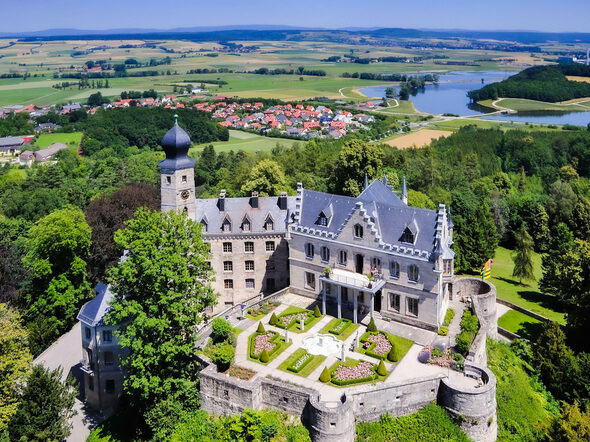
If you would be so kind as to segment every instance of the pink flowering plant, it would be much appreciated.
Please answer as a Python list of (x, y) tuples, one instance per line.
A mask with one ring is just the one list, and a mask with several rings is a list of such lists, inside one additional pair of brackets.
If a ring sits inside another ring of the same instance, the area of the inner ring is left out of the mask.
[(280, 328), (287, 329), (293, 326), (298, 326), (298, 325), (302, 318), (305, 324), (314, 319), (313, 312), (309, 310), (301, 310), (303, 311), (292, 313), (285, 314), (279, 316), (276, 324), (274, 325)]
[(384, 360), (386, 359), (388, 354), (391, 350), (393, 346), (386, 334), (382, 332), (367, 332), (361, 337), (361, 341), (363, 344), (363, 349), (366, 349), (365, 353), (369, 356)]
[(375, 365), (365, 361), (347, 361), (347, 364), (340, 363), (332, 373), (332, 383), (340, 386), (369, 381), (377, 379), (376, 369)]
[(268, 331), (269, 332), (259, 333), (257, 332), (250, 336), (250, 340), (249, 344), (250, 348), (250, 357), (254, 359), (259, 359), (262, 352), (266, 350), (270, 356), (278, 349), (280, 343), (281, 337), (276, 332)]

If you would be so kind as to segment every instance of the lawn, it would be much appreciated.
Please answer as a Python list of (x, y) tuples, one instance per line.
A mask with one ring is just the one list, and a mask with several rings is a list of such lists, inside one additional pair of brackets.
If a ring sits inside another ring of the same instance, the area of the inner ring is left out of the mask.
[[(347, 326), (343, 332), (339, 335), (332, 335), (343, 341), (347, 339), (350, 336), (358, 329), (360, 325), (352, 323)], [(329, 332), (340, 320), (337, 318), (332, 319), (327, 325), (320, 330), (319, 334), (330, 334)]]
[(555, 297), (551, 295), (541, 293), (538, 287), (538, 282), (541, 278), (542, 274), (541, 265), (541, 255), (533, 252), (533, 270), (535, 277), (535, 281), (528, 281), (521, 284), (511, 275), (514, 266), (511, 255), (515, 252), (499, 246), (496, 251), (492, 266), (492, 276), (489, 281), (493, 283), (497, 289), (497, 297), (513, 303), (559, 323), (565, 324), (565, 315), (559, 303)]
[(34, 145), (41, 149), (49, 146), (55, 143), (61, 143), (69, 146), (73, 152), (77, 153), (79, 148), (82, 136), (82, 132), (74, 132), (72, 133), (60, 133), (42, 134), (35, 140)]
[[(304, 325), (304, 331), (300, 330), (300, 323), (301, 322), (297, 321), (288, 328), (288, 330), (297, 333), (304, 333), (308, 331), (317, 323), (321, 320), (323, 316), (313, 317), (313, 319)], [(280, 318), (291, 314), (302, 312), (308, 312), (311, 310), (308, 310), (293, 306), (289, 306), (282, 312), (278, 316), (279, 321)], [(313, 310), (310, 311), (313, 312)]]
[(489, 108), (502, 109), (511, 109), (517, 111), (566, 111), (570, 112), (579, 111), (585, 111), (584, 106), (578, 106), (575, 102), (568, 104), (551, 103), (533, 100), (518, 98), (503, 98), (499, 100), (494, 105), (492, 100), (486, 100), (481, 102), (480, 104)]
[(536, 319), (530, 316), (515, 310), (510, 310), (498, 319), (498, 326), (499, 326), (524, 338), (531, 340), (535, 340), (541, 331), (542, 329), (543, 322)]
[(306, 350), (299, 348), (290, 356), (282, 363), (278, 367), (279, 369), (288, 373), (297, 375), (305, 378), (309, 376), (327, 357), (323, 355), (314, 355), (312, 360), (306, 364), (300, 372), (296, 373), (288, 370), (289, 366), (306, 353)]
[(256, 134), (234, 130), (229, 130), (230, 136), (229, 140), (202, 144), (193, 146), (190, 150), (193, 155), (209, 144), (213, 144), (217, 153), (221, 152), (238, 151), (252, 152), (265, 151), (269, 151), (278, 145), (290, 147), (297, 143), (303, 143), (303, 141), (280, 138), (274, 138), (262, 136)]
[(261, 362), (260, 359), (255, 358), (251, 357), (251, 345), (253, 345), (253, 340), (252, 336), (259, 334), (256, 332), (250, 336), (248, 344), (248, 360), (258, 363), (262, 365), (267, 365), (271, 362), (287, 348), (292, 344), (292, 339), (287, 343), (281, 335), (277, 336), (274, 342), (278, 347), (273, 353), (269, 355), (269, 361), (265, 363)]

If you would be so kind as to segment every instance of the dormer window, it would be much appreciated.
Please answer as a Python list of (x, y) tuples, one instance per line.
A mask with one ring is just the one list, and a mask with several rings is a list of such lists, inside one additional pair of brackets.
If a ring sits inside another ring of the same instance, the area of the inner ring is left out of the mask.
[(363, 238), (363, 228), (360, 224), (356, 224), (354, 227), (354, 237), (357, 238)]
[(265, 230), (270, 231), (274, 230), (274, 223), (271, 217), (269, 216), (266, 220), (264, 226)]
[(204, 220), (201, 220), (202, 229), (202, 233), (206, 233), (208, 230), (208, 226), (207, 222), (203, 219)]
[(316, 224), (325, 227), (327, 227), (329, 222), (328, 217), (323, 213), (325, 212), (321, 212), (318, 217)]
[(222, 224), (222, 231), (225, 232), (231, 232), (231, 223), (229, 219), (227, 218), (225, 218)]
[(414, 244), (415, 239), (413, 234), (408, 227), (406, 227), (400, 239), (400, 241), (405, 243)]
[(249, 231), (251, 230), (251, 226), (250, 221), (246, 218), (245, 218), (242, 223), (242, 231)]

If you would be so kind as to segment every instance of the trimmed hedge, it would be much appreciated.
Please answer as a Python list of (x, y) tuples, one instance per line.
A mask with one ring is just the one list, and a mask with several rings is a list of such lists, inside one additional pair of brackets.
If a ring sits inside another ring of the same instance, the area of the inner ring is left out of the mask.
[(285, 326), (281, 324), (281, 318), (286, 316), (293, 315), (293, 314), (297, 315), (301, 313), (306, 313), (308, 318), (304, 320), (304, 325), (306, 326), (312, 321), (316, 319), (313, 311), (305, 309), (301, 309), (301, 311), (288, 313), (284, 313), (278, 316), (275, 325), (276, 327), (284, 329), (288, 329), (295, 324), (299, 324), (299, 319), (295, 318), (291, 320), (289, 324)]
[(443, 336), (447, 336), (448, 334), (448, 327), (443, 325), (443, 326), (440, 327), (438, 331), (438, 335)]
[(372, 357), (382, 360), (387, 359), (389, 352), (383, 355), (380, 355), (372, 351), (375, 346), (377, 342), (368, 341), (368, 336), (382, 334), (388, 340), (392, 347), (392, 349), (395, 348), (395, 345), (384, 332), (373, 332), (367, 331), (360, 337), (360, 342), (364, 343), (369, 342), (370, 346), (365, 350), (365, 354)]
[(278, 333), (271, 331), (261, 333), (257, 332), (252, 334), (249, 338), (249, 352), (250, 358), (255, 359), (260, 359), (262, 352), (258, 355), (254, 355), (254, 340), (256, 336), (264, 334), (271, 333), (274, 335), (269, 341), (275, 344), (272, 350), (268, 353), (269, 357), (273, 355), (280, 348), (281, 344), (280, 339), (281, 341), (281, 337)]
[[(352, 385), (352, 384), (369, 382), (375, 380), (379, 379), (379, 376), (376, 371), (376, 367), (377, 366), (373, 365), (372, 370), (374, 374), (373, 376), (363, 378), (353, 379), (348, 380), (344, 381), (338, 380), (334, 378), (334, 374), (337, 369), (342, 363), (341, 362), (336, 364), (334, 368), (330, 372), (330, 380), (334, 385), (341, 386)], [(352, 367), (356, 366), (356, 365), (362, 361), (357, 360), (356, 362)]]
[[(336, 335), (341, 335), (352, 323), (352, 321), (348, 319), (342, 318), (329, 330), (329, 333)], [(344, 324), (346, 325), (341, 325)]]
[(462, 354), (464, 357), (468, 353), (472, 342), (479, 328), (479, 322), (476, 316), (472, 314), (470, 310), (466, 309), (464, 312), (460, 323), (461, 331), (456, 337), (455, 344), (455, 351)]
[(452, 321), (455, 315), (455, 312), (452, 308), (448, 308), (446, 313), (445, 316), (443, 324), (444, 326), (448, 326)]
[[(307, 352), (303, 352), (305, 353), (295, 360), (292, 364), (287, 367), (287, 370), (292, 371), (290, 372), (298, 373), (308, 364), (313, 360), (314, 356)], [(304, 357), (306, 357), (306, 359), (297, 367), (295, 367), (295, 364)]]

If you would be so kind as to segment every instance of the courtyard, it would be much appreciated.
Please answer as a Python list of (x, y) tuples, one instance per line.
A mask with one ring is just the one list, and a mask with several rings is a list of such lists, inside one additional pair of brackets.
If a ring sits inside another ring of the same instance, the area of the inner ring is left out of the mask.
[[(453, 335), (458, 328), (459, 315), (451, 322), (449, 336), (439, 336), (434, 332), (396, 322), (383, 320), (377, 312), (374, 316), (376, 331), (372, 333), (367, 330), (371, 317), (367, 315), (361, 318), (358, 324), (346, 318), (339, 319), (330, 315), (321, 315), (318, 303), (308, 298), (289, 293), (280, 298), (280, 302), (262, 311), (258, 309), (230, 319), (234, 328), (238, 331), (234, 362), (227, 374), (248, 379), (264, 377), (311, 389), (317, 391), (322, 401), (330, 402), (339, 400), (345, 387), (346, 391), (362, 389), (368, 385), (392, 385), (412, 379), (440, 374), (449, 377), (454, 384), (469, 386), (475, 381), (452, 369), (418, 362), (418, 355), (424, 346), (440, 344), (443, 340), (450, 346), (453, 342)], [(462, 305), (452, 306), (459, 311), (463, 309)], [(321, 374), (327, 370), (329, 377)]]

